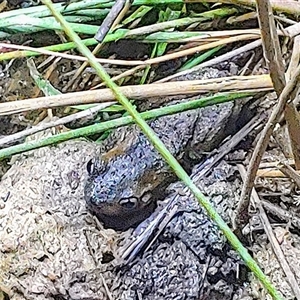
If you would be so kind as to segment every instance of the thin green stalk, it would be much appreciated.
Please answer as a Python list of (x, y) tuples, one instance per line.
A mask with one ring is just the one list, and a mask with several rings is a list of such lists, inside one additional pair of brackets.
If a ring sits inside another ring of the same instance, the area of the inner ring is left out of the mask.
[[(104, 43), (118, 40), (126, 36), (127, 38), (145, 34), (174, 27), (175, 26), (181, 26), (188, 25), (201, 20), (198, 18), (184, 18), (174, 21), (170, 21), (143, 27), (131, 30), (123, 29), (119, 29), (115, 32), (107, 35), (104, 40)], [(42, 54), (34, 51), (11, 51), (13, 52), (0, 53), (0, 61), (13, 59), (15, 58), (22, 57), (37, 56)], [(42, 49), (53, 51), (64, 51), (76, 48), (76, 46), (74, 42), (67, 43), (55, 45), (44, 47)], [(82, 43), (87, 46), (91, 46), (98, 43), (93, 37), (88, 39), (82, 40)]]
[[(298, 17), (300, 14), (300, 6), (299, 2), (295, 1), (271, 1), (271, 5), (273, 10), (280, 13), (284, 13)], [(198, 0), (196, 2), (198, 3), (202, 3), (206, 4), (210, 3), (211, 5), (215, 4), (213, 3), (220, 4), (220, 2), (230, 3), (232, 5), (249, 7), (250, 8), (255, 8), (256, 4), (255, 0), (230, 0), (225, 1), (213, 0)], [(133, 5), (139, 5), (143, 4), (146, 5), (155, 5), (157, 4), (157, 0), (135, 0)], [(160, 0), (158, 4), (177, 3), (186, 3), (186, 1), (184, 0)]]
[[(17, 145), (2, 149), (0, 149), (0, 160), (8, 157), (12, 155), (24, 152), (42, 147), (47, 146), (77, 138), (101, 133), (101, 132), (134, 123), (132, 116), (127, 116), (97, 124), (84, 127), (41, 139)], [(223, 103), (253, 95), (250, 93), (223, 93), (212, 96), (177, 104), (155, 109), (141, 113), (141, 117), (147, 120), (181, 112), (198, 108)]]
[(247, 265), (254, 273), (268, 291), (273, 298), (278, 300), (282, 298), (278, 292), (259, 267), (253, 258), (249, 254), (246, 248), (242, 245), (238, 239), (226, 224), (197, 187), (189, 177), (188, 175), (162, 142), (156, 135), (152, 128), (148, 125), (126, 97), (121, 93), (119, 88), (110, 78), (103, 67), (97, 62), (94, 56), (91, 52), (81, 41), (78, 35), (73, 31), (60, 13), (55, 10), (51, 1), (49, 0), (42, 0), (48, 7), (57, 20), (59, 21), (67, 34), (74, 42), (81, 53), (86, 56), (90, 64), (95, 70), (99, 76), (113, 92), (118, 100), (132, 117), (139, 126), (143, 132), (159, 152), (176, 174), (189, 188), (195, 196), (201, 205), (205, 209), (212, 220), (216, 222), (219, 227), (233, 247), (240, 255)]
[[(108, 2), (105, 0), (101, 1), (97, 0), (91, 0), (87, 1), (79, 1), (71, 3), (66, 7), (61, 3), (54, 4), (55, 9), (60, 12), (64, 14), (69, 14), (74, 11), (79, 11), (84, 9), (93, 8), (110, 8), (114, 5), (114, 1)], [(2, 20), (6, 18), (11, 18), (16, 16), (25, 15), (33, 17), (40, 17), (38, 18), (44, 17), (51, 16), (51, 14), (46, 6), (39, 5), (41, 6), (35, 6), (26, 8), (7, 11), (0, 13), (0, 19)]]
[[(158, 42), (162, 39), (165, 40), (169, 39), (166, 33), (163, 32), (164, 30), (182, 26), (187, 26), (193, 23), (209, 20), (213, 19), (213, 15), (219, 15), (220, 11), (224, 11), (224, 9), (216, 9), (211, 11), (209, 15), (205, 12), (201, 13), (198, 17), (190, 18), (191, 17), (179, 18), (141, 27), (126, 31), (128, 37), (139, 36), (143, 36), (150, 33), (156, 32), (157, 33), (147, 39), (152, 42)], [(62, 30), (60, 24), (52, 17), (39, 18), (30, 16), (24, 14), (24, 15), (1, 19), (0, 28), (3, 30), (8, 29), (14, 32), (22, 32), (31, 33), (42, 30)], [(79, 33), (83, 33), (93, 35), (97, 32), (99, 26), (95, 25), (82, 24), (74, 23), (70, 23), (69, 26), (71, 26), (73, 30)], [(188, 33), (177, 33), (182, 39), (196, 36), (199, 34), (190, 32)], [(227, 16), (237, 13), (235, 9), (227, 9), (224, 13)], [(97, 18), (101, 18), (105, 17), (105, 10), (100, 14), (98, 14)], [(175, 40), (180, 39), (176, 36), (170, 39), (177, 41)], [(70, 16), (66, 16), (66, 20), (71, 17)], [(120, 37), (115, 38), (119, 39)]]
[[(210, 19), (215, 15), (220, 15), (223, 9), (214, 9), (208, 14), (205, 12), (196, 18), (191, 18), (187, 17), (179, 19), (163, 22), (129, 30), (127, 29), (119, 29), (114, 32), (107, 35), (104, 41), (105, 43), (118, 40), (122, 38), (140, 38), (146, 42), (159, 42), (159, 36), (166, 35), (163, 31), (168, 29), (183, 26), (187, 26), (199, 22)], [(5, 19), (2, 19), (0, 23), (0, 29), (8, 25), (10, 29), (21, 30), (19, 24), (17, 29), (13, 27), (14, 21), (15, 19), (18, 25), (21, 21), (23, 25), (27, 18), (31, 32), (35, 28), (34, 25), (42, 27), (44, 29), (60, 30), (61, 29), (60, 25), (55, 22), (52, 22), (46, 19), (45, 24), (37, 18), (32, 19), (32, 18), (24, 15), (23, 18), (17, 17)], [(15, 58), (22, 57), (37, 56), (42, 54), (32, 51), (11, 51), (13, 52), (0, 53), (0, 61), (13, 59)], [(72, 42), (49, 46), (42, 48), (43, 49), (53, 51), (64, 51), (73, 49), (77, 46)], [(71, 26), (79, 32), (93, 34), (98, 30), (98, 26), (88, 25), (72, 24)], [(175, 41), (179, 38), (178, 34), (174, 33), (175, 37), (173, 36), (167, 35), (162, 38), (164, 42), (170, 42)], [(91, 46), (97, 44), (97, 41), (93, 38), (89, 38), (81, 41), (87, 46)], [(180, 33), (180, 35), (183, 39), (199, 35), (199, 33)], [(222, 13), (229, 15), (234, 13), (236, 9), (228, 9)], [(160, 31), (161, 31), (152, 37), (149, 34)], [(147, 39), (147, 34), (150, 37)]]
[[(139, 84), (141, 85), (145, 83), (149, 74), (150, 70), (151, 70), (151, 66), (149, 65), (145, 67), (142, 77)], [(154, 58), (157, 52), (158, 44), (156, 43), (153, 48), (151, 53), (150, 58)]]
[[(79, 10), (91, 7), (94, 8), (111, 8), (115, 2), (113, 1), (108, 2), (107, 0), (100, 1), (98, 0), (91, 0), (87, 1), (75, 1), (67, 6), (66, 8), (60, 3), (53, 4), (56, 9), (63, 14), (71, 12), (75, 10)], [(0, 20), (3, 18), (16, 16), (25, 14), (37, 17), (42, 17), (49, 16), (49, 10), (44, 6), (37, 6), (21, 9), (8, 11), (0, 13)], [(299, 4), (295, 6), (292, 2), (287, 4), (283, 1), (272, 1), (271, 3), (273, 10), (280, 12), (298, 16), (300, 12)], [(141, 5), (156, 6), (157, 4), (157, 0), (134, 0), (132, 6), (143, 6)], [(234, 0), (231, 4), (251, 7), (255, 7), (255, 0)], [(161, 5), (166, 4), (172, 4), (179, 3), (184, 4), (187, 2), (184, 0), (160, 0), (159, 3)], [(204, 3), (211, 2), (213, 6), (213, 2), (218, 3), (218, 0), (198, 0), (199, 3), (203, 2)]]
[[(159, 23), (172, 20), (177, 19), (180, 17), (180, 12), (176, 11), (173, 11), (168, 8), (167, 7), (166, 11), (160, 11), (159, 14), (158, 21)], [(154, 58), (156, 56), (158, 57), (163, 55), (165, 52), (167, 47), (167, 43), (166, 42), (160, 43), (156, 43), (155, 41), (155, 44), (152, 50), (150, 58)], [(151, 65), (147, 65), (143, 73), (143, 75), (140, 81), (140, 84), (144, 84), (146, 81), (151, 69)], [(174, 29), (169, 29), (172, 30)]]
[[(66, 7), (61, 3), (57, 3), (53, 4), (56, 10), (63, 14), (69, 14), (74, 12), (72, 11), (80, 11), (84, 9), (95, 8), (103, 9), (107, 8), (111, 8), (113, 6), (115, 1), (99, 0), (89, 0), (87, 1), (75, 1), (71, 3)], [(25, 15), (33, 17), (46, 17), (51, 15), (47, 7), (42, 5), (38, 5), (40, 6), (36, 6), (25, 8), (19, 9), (2, 12), (0, 14), (0, 20), (5, 18), (9, 18), (22, 15)], [(157, 0), (135, 0), (132, 5), (137, 6), (148, 5), (153, 6), (157, 5)], [(158, 3), (165, 4), (180, 3), (184, 4), (184, 0), (163, 0)]]
[[(75, 1), (71, 3), (66, 7), (61, 3), (57, 3), (53, 4), (56, 10), (63, 14), (68, 14), (86, 9), (93, 8), (97, 8), (101, 9), (110, 8), (113, 6), (115, 1), (99, 0), (90, 0), (86, 1)], [(38, 18), (50, 16), (51, 14), (46, 6), (41, 5), (25, 8), (19, 9), (2, 12), (0, 14), (0, 20), (5, 18), (9, 18), (22, 15), (25, 15), (33, 17), (40, 17)], [(149, 5), (153, 6), (157, 5), (157, 0), (137, 0), (139, 1), (134, 1), (132, 5), (135, 6)], [(158, 3), (165, 4), (180, 3), (184, 4), (184, 0), (163, 0)]]
[[(142, 37), (143, 42), (175, 42), (173, 43), (179, 42), (183, 42), (194, 41), (195, 37), (204, 39), (210, 37), (210, 35), (206, 32), (193, 31), (189, 32), (190, 31), (182, 32), (171, 32), (157, 31), (159, 32), (152, 33), (146, 36)], [(137, 38), (139, 38), (138, 35)]]
[(206, 60), (220, 50), (223, 46), (218, 46), (203, 53), (196, 57), (194, 57), (187, 61), (177, 72), (188, 70), (196, 66)]
[[(25, 15), (12, 18), (1, 20), (1, 24), (0, 27), (2, 30), (9, 29), (15, 32), (31, 33), (40, 31), (45, 30), (62, 30), (60, 25), (55, 19), (50, 17), (42, 18), (35, 18), (28, 16)], [(92, 35), (96, 33), (99, 27), (100, 26), (74, 23), (70, 23), (70, 25), (75, 32)], [(102, 16), (105, 17), (105, 15)]]
[(126, 25), (136, 20), (141, 19), (149, 12), (154, 8), (152, 7), (141, 5), (141, 6), (136, 9), (136, 10), (123, 20), (122, 19), (122, 24), (125, 25)]

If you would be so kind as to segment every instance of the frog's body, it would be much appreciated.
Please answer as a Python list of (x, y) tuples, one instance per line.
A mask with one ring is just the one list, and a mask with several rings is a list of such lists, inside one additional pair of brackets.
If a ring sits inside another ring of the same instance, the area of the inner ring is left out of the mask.
[[(168, 212), (165, 219), (159, 223), (168, 222), (150, 248), (146, 247), (128, 264), (116, 270), (116, 279), (111, 289), (114, 297), (120, 299), (176, 299), (180, 300), (213, 299), (235, 300), (242, 290), (238, 278), (244, 280), (241, 276), (241, 263), (218, 229), (195, 200), (188, 189), (180, 182), (169, 184), (177, 179), (175, 175), (136, 125), (118, 129), (105, 142), (104, 150), (94, 169), (89, 171), (90, 175), (85, 188), (85, 198), (90, 209), (105, 226), (119, 230), (125, 230), (142, 222), (130, 235), (134, 240), (149, 228), (147, 224), (152, 220), (159, 220), (158, 215), (165, 210), (159, 207), (155, 210), (157, 200), (167, 200), (158, 203), (164, 207), (165, 202), (175, 204), (175, 216)], [(247, 112), (246, 98), (240, 106), (231, 102), (168, 116), (149, 122), (151, 127), (173, 155), (191, 174), (191, 178), (212, 203), (225, 220), (229, 221), (238, 187), (236, 183), (237, 177), (232, 175), (232, 166), (215, 167), (210, 176), (200, 177), (202, 165), (197, 163), (204, 155), (217, 147), (224, 138), (238, 131), (237, 122), (241, 126), (249, 120), (247, 115), (244, 119), (242, 109)], [(116, 257), (123, 258), (122, 247)], [(144, 221), (151, 213), (151, 217)]]
[[(157, 200), (165, 198), (166, 194), (165, 190), (169, 183), (175, 181), (176, 177), (158, 153), (137, 126), (133, 125), (118, 129), (104, 142), (103, 153), (92, 168), (88, 167), (89, 176), (85, 189), (85, 198), (89, 208), (105, 226), (119, 230), (125, 230), (138, 224), (153, 212), (156, 205)], [(204, 153), (209, 152), (219, 145), (225, 137), (232, 134), (237, 130), (235, 123), (239, 117), (242, 106), (230, 102), (159, 118), (148, 123), (173, 155), (184, 167), (188, 171), (202, 158)], [(180, 79), (185, 80), (204, 79), (222, 77), (228, 75), (225, 71), (209, 68)], [(159, 106), (169, 105), (171, 101), (161, 97), (154, 103)], [(146, 102), (142, 110), (149, 109), (150, 101)], [(181, 102), (191, 100), (181, 98)], [(248, 101), (239, 101), (239, 103)]]
[[(106, 142), (105, 148), (109, 150), (103, 154), (98, 161), (89, 172), (90, 174), (85, 189), (85, 198), (90, 209), (105, 226), (119, 230), (125, 230), (139, 223), (152, 213), (156, 205), (156, 200), (164, 198), (166, 188), (176, 177), (158, 153), (137, 126), (129, 126), (117, 130)], [(202, 152), (211, 151), (219, 141), (220, 137), (224, 138), (226, 120), (228, 121), (232, 111), (233, 103), (225, 104), (164, 117), (148, 123), (172, 154), (185, 166), (191, 155), (191, 146), (198, 156)], [(110, 147), (114, 142), (114, 148)]]
[[(126, 133), (124, 139), (118, 140), (117, 145), (107, 152), (102, 155), (96, 167), (94, 174), (90, 174), (85, 190), (85, 196), (89, 207), (107, 227), (121, 230), (125, 230), (146, 218), (152, 212), (155, 207), (155, 198), (162, 196), (155, 194), (165, 189), (170, 182), (174, 180), (174, 176), (166, 165), (161, 157), (153, 147), (145, 136), (135, 125), (131, 127), (123, 128), (115, 134), (120, 137), (124, 131)], [(150, 125), (162, 140), (168, 147), (172, 154), (178, 158), (184, 151), (192, 137), (193, 129), (185, 125), (194, 125), (197, 119), (197, 113), (184, 113), (184, 114), (166, 117), (151, 122)], [(177, 126), (181, 128), (173, 128)]]

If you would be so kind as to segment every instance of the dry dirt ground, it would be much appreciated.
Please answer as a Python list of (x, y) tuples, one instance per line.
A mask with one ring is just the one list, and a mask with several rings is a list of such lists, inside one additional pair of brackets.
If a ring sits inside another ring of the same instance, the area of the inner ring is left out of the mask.
[[(86, 163), (92, 158), (99, 155), (100, 147), (92, 142), (82, 139), (67, 142), (56, 146), (43, 148), (13, 157), (8, 162), (8, 168), (1, 165), (4, 174), (1, 179), (0, 186), (0, 299), (12, 300), (39, 299), (55, 300), (64, 299), (109, 299), (115, 278), (114, 266), (110, 261), (111, 257), (117, 253), (120, 243), (131, 235), (131, 229), (125, 233), (119, 233), (105, 228), (87, 211), (83, 197), (83, 189), (87, 174)], [(257, 214), (251, 218), (252, 226), (246, 238), (250, 241), (247, 246), (270, 279), (282, 294), (284, 299), (295, 299), (292, 291), (260, 223)], [(270, 216), (273, 229), (284, 255), (300, 285), (300, 243), (298, 222), (293, 219), (280, 219), (274, 211)], [(29, 75), (25, 60), (21, 59), (13, 63), (10, 71), (6, 70), (0, 78), (1, 95), (7, 100), (24, 99), (39, 94)], [(266, 200), (273, 200), (283, 209), (292, 211), (291, 217), (297, 216), (299, 203), (298, 191), (294, 183), (287, 179), (270, 179), (260, 178), (257, 184), (259, 194)], [(256, 279), (249, 273), (249, 280), (243, 285), (244, 293), (232, 299), (271, 299)], [(27, 126), (27, 119), (16, 116), (8, 119), (0, 118), (1, 134), (9, 134)], [(271, 146), (264, 159), (265, 162), (275, 161), (279, 158), (284, 159), (276, 147)], [(55, 85), (65, 86), (66, 78), (53, 73), (51, 81)], [(66, 73), (75, 68), (70, 62), (65, 69)], [(182, 298), (178, 299), (196, 299), (194, 298)]]

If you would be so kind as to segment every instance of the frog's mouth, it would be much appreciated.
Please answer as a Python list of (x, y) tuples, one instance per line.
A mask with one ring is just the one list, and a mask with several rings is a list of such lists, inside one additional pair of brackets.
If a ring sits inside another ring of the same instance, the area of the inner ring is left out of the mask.
[(110, 228), (123, 231), (136, 226), (148, 217), (149, 217), (154, 210), (156, 206), (155, 202), (150, 200), (146, 203), (136, 198), (132, 197), (129, 199), (122, 199), (113, 203), (103, 203), (96, 205), (91, 204), (93, 203), (88, 203), (89, 208), (103, 224), (105, 228)]

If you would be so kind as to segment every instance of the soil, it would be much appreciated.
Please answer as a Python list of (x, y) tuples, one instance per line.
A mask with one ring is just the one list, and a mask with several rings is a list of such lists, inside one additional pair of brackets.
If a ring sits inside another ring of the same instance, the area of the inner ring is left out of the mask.
[[(86, 164), (92, 158), (99, 155), (101, 147), (92, 141), (83, 139), (62, 143), (56, 146), (46, 147), (13, 157), (1, 163), (0, 204), (0, 299), (20, 300), (27, 299), (110, 299), (112, 293), (116, 300), (122, 291), (123, 299), (131, 299), (126, 292), (126, 279), (117, 276), (113, 261), (122, 245), (132, 236), (133, 228), (123, 233), (104, 228), (87, 210), (83, 196), (83, 188), (87, 177)], [(266, 274), (281, 293), (284, 299), (295, 299), (293, 292), (258, 218), (260, 214), (255, 211), (251, 217), (249, 229), (245, 235), (246, 245)], [(36, 97), (40, 94), (29, 73), (25, 59), (18, 59), (11, 63), (1, 63), (0, 81), (1, 101), (11, 101)], [(273, 178), (259, 177), (256, 186), (260, 197), (297, 217), (299, 212), (299, 189), (293, 181), (287, 178)], [(273, 212), (267, 211), (276, 237), (298, 283), (300, 285), (300, 246), (299, 227)], [(0, 117), (0, 135), (10, 135), (42, 120), (46, 114), (44, 110), (6, 117)], [(240, 285), (240, 289), (231, 295), (231, 299), (271, 299), (254, 275), (248, 274), (248, 278)], [(80, 64), (61, 59), (49, 79), (54, 86), (62, 91)], [(289, 144), (284, 130), (274, 133), (275, 138), (263, 158), (264, 164), (287, 159), (280, 150)], [(100, 82), (93, 73), (87, 71), (69, 90), (75, 91), (89, 88)], [(143, 48), (143, 53), (129, 50), (139, 48), (128, 44), (126, 57), (136, 59), (150, 55), (148, 47)], [(253, 146), (250, 139), (251, 148), (247, 147), (248, 154), (242, 148), (242, 163), (247, 167)], [(114, 49), (125, 47), (120, 41), (104, 51), (108, 54), (119, 53)], [(157, 69), (158, 79), (165, 71), (164, 67), (171, 68), (170, 72), (179, 65), (171, 63)], [(65, 115), (70, 111), (58, 108), (54, 113), (58, 116)], [(242, 182), (237, 174), (238, 189), (233, 192), (238, 196)], [(37, 65), (45, 60), (45, 56), (34, 59)], [(22, 1), (10, 1), (10, 5), (19, 5)], [(198, 299), (193, 295), (177, 299)], [(51, 33), (45, 43), (54, 41)], [(179, 244), (175, 244), (176, 251), (183, 251)], [(51, 131), (45, 131), (42, 136), (53, 134)], [(161, 243), (158, 249), (171, 245)], [(30, 139), (39, 139), (42, 135), (35, 135)], [(89, 80), (83, 80), (84, 76), (89, 76)], [(225, 68), (221, 63), (218, 68)], [(38, 40), (37, 34), (33, 39)]]

